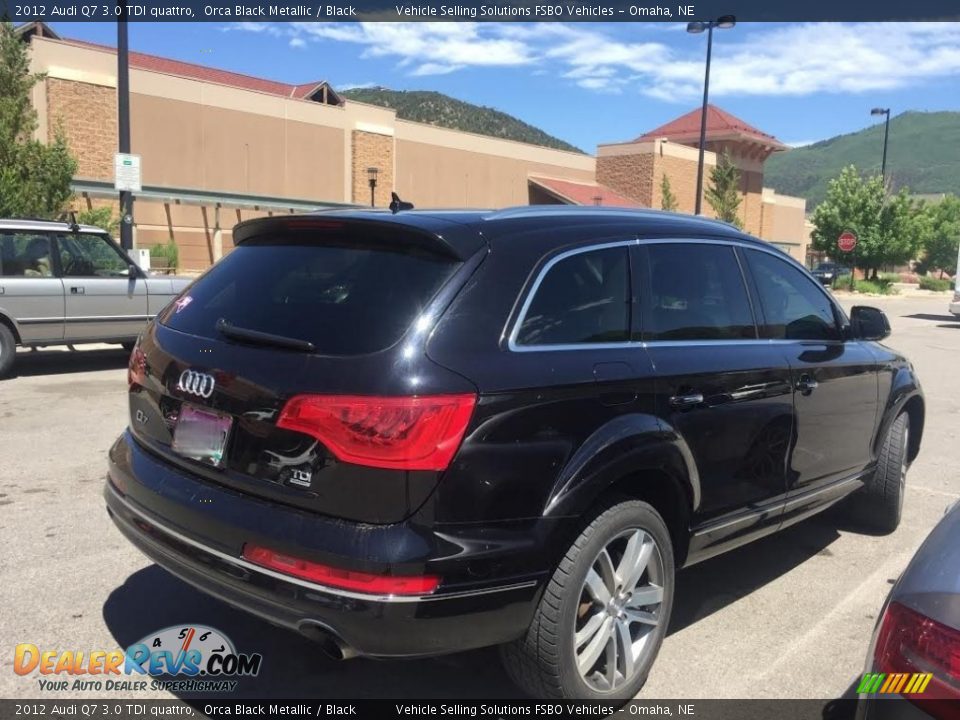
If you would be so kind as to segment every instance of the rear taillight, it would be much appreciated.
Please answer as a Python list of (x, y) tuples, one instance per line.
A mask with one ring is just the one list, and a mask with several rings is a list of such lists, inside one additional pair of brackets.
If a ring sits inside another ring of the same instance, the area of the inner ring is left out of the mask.
[(242, 553), (243, 558), (255, 564), (283, 574), (307, 580), (322, 585), (377, 595), (420, 595), (432, 593), (439, 585), (440, 579), (435, 576), (401, 576), (379, 575), (336, 568), (283, 554), (270, 549), (245, 543)]
[(146, 356), (138, 343), (133, 349), (130, 356), (128, 366), (128, 385), (143, 385), (146, 380), (146, 375), (147, 365)]
[(960, 631), (942, 624), (894, 601), (887, 608), (879, 631), (874, 654), (874, 671), (886, 673), (931, 673), (932, 677), (920, 693), (907, 693), (906, 697), (937, 717), (947, 717), (939, 712), (944, 706), (940, 703), (928, 703), (937, 700), (960, 700)]
[(472, 394), (413, 397), (392, 397), (301, 395), (288, 400), (277, 422), (278, 427), (305, 433), (319, 439), (340, 461), (373, 467), (408, 470), (445, 470), (459, 447), (476, 402), (476, 396)]

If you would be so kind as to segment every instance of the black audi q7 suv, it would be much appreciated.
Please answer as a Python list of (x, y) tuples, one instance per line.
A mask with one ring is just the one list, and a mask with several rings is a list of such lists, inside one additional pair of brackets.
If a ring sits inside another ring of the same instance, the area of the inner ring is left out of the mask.
[(340, 211), (253, 220), (235, 227), (236, 249), (183, 292), (145, 331), (131, 356), (129, 378), (130, 425), (110, 451), (106, 506), (119, 529), (151, 559), (200, 589), (279, 626), (298, 630), (336, 654), (390, 657), (439, 654), (499, 644), (509, 674), (532, 696), (622, 700), (637, 694), (647, 676), (671, 619), (675, 571), (809, 517), (855, 491), (850, 508), (877, 531), (891, 531), (899, 524), (906, 469), (920, 450), (925, 402), (910, 362), (881, 344), (890, 327), (881, 311), (856, 307), (849, 318), (803, 267), (769, 245), (722, 223), (665, 212), (533, 207), (499, 211)]

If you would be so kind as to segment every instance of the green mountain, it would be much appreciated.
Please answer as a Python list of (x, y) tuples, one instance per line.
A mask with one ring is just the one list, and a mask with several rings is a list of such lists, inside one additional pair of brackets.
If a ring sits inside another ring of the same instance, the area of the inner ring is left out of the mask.
[[(960, 112), (910, 112), (891, 118), (888, 144), (887, 173), (895, 190), (905, 186), (913, 193), (960, 193)], [(884, 128), (882, 122), (858, 132), (838, 136), (803, 147), (775, 154), (768, 159), (764, 168), (764, 184), (784, 194), (806, 197), (810, 209), (826, 197), (828, 181), (838, 175), (843, 167), (853, 164), (863, 173), (880, 173)]]
[(380, 87), (370, 88), (356, 88), (339, 92), (345, 99), (396, 109), (398, 118), (423, 123), (556, 149), (582, 153), (580, 149), (510, 115), (492, 108), (471, 104), (434, 91), (397, 91)]

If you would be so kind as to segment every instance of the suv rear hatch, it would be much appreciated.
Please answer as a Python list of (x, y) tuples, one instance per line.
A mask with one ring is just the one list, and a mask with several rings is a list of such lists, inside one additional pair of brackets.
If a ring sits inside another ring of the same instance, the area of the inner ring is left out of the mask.
[(456, 246), (431, 231), (387, 221), (313, 217), (258, 220), (237, 227), (237, 247), (175, 300), (148, 329), (130, 358), (130, 427), (135, 438), (148, 449), (193, 474), (249, 494), (331, 516), (371, 523), (394, 523), (411, 515), (429, 495), (459, 444), (475, 400), (475, 388), (463, 378), (430, 362), (421, 350), (426, 318), (438, 316), (480, 259), (467, 261), (484, 243), (475, 233)]

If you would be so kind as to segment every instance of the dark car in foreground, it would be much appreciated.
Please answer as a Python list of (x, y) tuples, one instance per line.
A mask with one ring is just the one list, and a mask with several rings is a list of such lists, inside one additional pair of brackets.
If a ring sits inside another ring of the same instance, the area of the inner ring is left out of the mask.
[(952, 506), (926, 539), (892, 589), (886, 601), (871, 642), (865, 675), (859, 684), (860, 700), (857, 716), (859, 720), (891, 718), (935, 718), (946, 720), (960, 717), (960, 501)]
[(811, 270), (811, 274), (824, 285), (833, 286), (839, 279), (849, 278), (851, 272), (850, 268), (837, 263), (827, 262), (822, 262)]
[(235, 227), (236, 249), (191, 286), (152, 323), (131, 355), (129, 378), (130, 425), (110, 450), (106, 505), (119, 529), (154, 561), (202, 590), (264, 619), (316, 639), (335, 656), (405, 657), (502, 645), (505, 667), (526, 691), (538, 697), (630, 699), (644, 683), (669, 624), (676, 571), (804, 519), (857, 491), (854, 508), (873, 528), (889, 533), (899, 524), (906, 469), (920, 450), (925, 402), (910, 362), (879, 343), (891, 330), (882, 312), (860, 306), (849, 317), (803, 267), (770, 246), (723, 223), (659, 212), (533, 207), (499, 211), (334, 212), (250, 221)]

